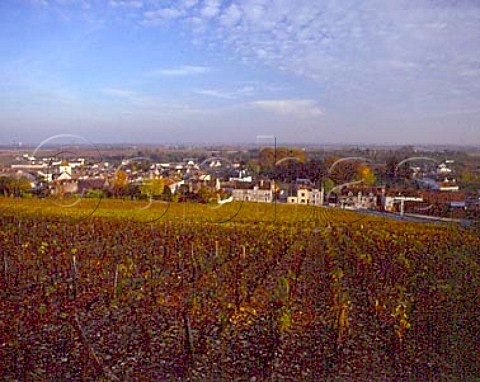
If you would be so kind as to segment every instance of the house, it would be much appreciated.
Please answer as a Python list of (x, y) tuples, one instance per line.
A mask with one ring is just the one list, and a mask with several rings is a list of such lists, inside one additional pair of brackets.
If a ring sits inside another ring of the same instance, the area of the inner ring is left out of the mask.
[(108, 182), (106, 178), (99, 177), (97, 178), (91, 178), (83, 179), (78, 181), (78, 188), (77, 192), (80, 194), (84, 194), (86, 192), (93, 190), (102, 190), (107, 188), (108, 186)]
[(234, 173), (229, 179), (230, 182), (243, 182), (250, 183), (254, 180), (253, 179), (251, 175), (247, 175), (247, 171), (244, 169), (240, 170), (235, 170)]
[[(444, 175), (452, 173), (452, 170), (448, 167), (446, 163), (445, 162), (438, 165), (436, 171), (437, 175)], [(449, 162), (451, 162), (450, 160)]]
[(36, 172), (39, 178), (44, 180), (45, 182), (49, 183), (53, 181), (53, 176), (54, 174), (47, 171), (48, 172), (44, 172), (40, 170)]
[(57, 178), (57, 180), (56, 178), (51, 186), (51, 193), (54, 195), (69, 195), (76, 194), (78, 191), (78, 181), (79, 180), (70, 178), (68, 179), (63, 179)]
[(275, 189), (275, 185), (273, 181), (260, 181), (259, 184), (252, 183), (248, 184), (243, 182), (239, 182), (235, 184), (235, 188), (231, 190), (233, 200), (244, 201), (259, 202), (266, 203), (270, 203), (274, 201)]
[(200, 189), (204, 188), (209, 190), (212, 192), (218, 192), (221, 188), (221, 184), (219, 178), (214, 178), (209, 174), (205, 174), (197, 176), (184, 180), (184, 184), (188, 187), (188, 192), (192, 193), (196, 193), (200, 191)]
[(438, 188), (440, 191), (444, 191), (453, 192), (459, 191), (459, 187), (455, 179), (452, 179), (444, 178), (444, 180), (440, 182), (438, 182)]
[(72, 179), (72, 177), (70, 173), (66, 172), (62, 172), (58, 174), (57, 175), (54, 179), (59, 180), (68, 180)]
[(424, 200), (422, 196), (419, 192), (415, 190), (405, 189), (390, 189), (390, 190), (382, 192), (381, 201), (381, 205), (384, 211), (390, 212), (394, 212), (399, 211), (402, 216), (405, 209), (405, 203), (416, 204), (420, 205)]
[(319, 206), (323, 205), (324, 196), (324, 192), (323, 188), (321, 189), (313, 188), (301, 187), (296, 190), (296, 196), (291, 196), (287, 197), (287, 204), (299, 204)]
[(185, 181), (172, 178), (166, 178), (165, 181), (165, 187), (169, 189), (172, 195), (174, 195), (179, 190), (181, 186), (185, 184)]
[(437, 204), (457, 202), (465, 202), (467, 197), (466, 192), (459, 191), (455, 192), (440, 192), (440, 190), (421, 190), (420, 193), (426, 203), (433, 204)]
[(376, 189), (372, 188), (363, 188), (356, 189), (358, 188), (351, 189), (347, 188), (342, 190), (337, 197), (337, 205), (342, 208), (361, 209), (377, 209), (379, 202), (378, 194)]

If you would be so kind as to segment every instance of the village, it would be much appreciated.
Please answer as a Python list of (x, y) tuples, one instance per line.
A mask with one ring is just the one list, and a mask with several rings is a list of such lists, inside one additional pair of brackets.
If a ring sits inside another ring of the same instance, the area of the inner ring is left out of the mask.
[[(417, 216), (457, 219), (478, 218), (480, 206), (479, 190), (462, 190), (457, 182), (452, 159), (424, 166), (419, 162), (396, 167), (389, 179), (387, 166), (360, 167), (360, 176), (335, 177), (333, 166), (318, 179), (305, 178), (303, 173), (292, 171), (292, 166), (274, 166), (274, 171), (262, 171), (248, 163), (232, 160), (219, 156), (213, 156), (200, 160), (196, 158), (184, 158), (179, 161), (157, 162), (142, 156), (119, 160), (103, 161), (72, 155), (38, 156), (22, 153), (11, 164), (0, 169), (0, 194), (13, 197), (64, 198), (82, 197), (87, 198), (102, 197), (132, 199), (155, 199), (176, 202), (225, 203), (232, 201), (267, 203), (282, 203), (346, 209), (362, 212), (371, 211)], [(409, 181), (397, 182), (402, 177)]]

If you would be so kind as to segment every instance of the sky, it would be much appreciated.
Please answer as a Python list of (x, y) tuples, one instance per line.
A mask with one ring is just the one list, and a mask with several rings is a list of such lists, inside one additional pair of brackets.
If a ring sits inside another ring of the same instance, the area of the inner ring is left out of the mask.
[(273, 135), (279, 143), (300, 144), (435, 144), (480, 145), (480, 0), (452, 0), (227, 0), (0, 0), (0, 144), (35, 144), (58, 135), (74, 134), (94, 143), (152, 143), (165, 144), (256, 143)]

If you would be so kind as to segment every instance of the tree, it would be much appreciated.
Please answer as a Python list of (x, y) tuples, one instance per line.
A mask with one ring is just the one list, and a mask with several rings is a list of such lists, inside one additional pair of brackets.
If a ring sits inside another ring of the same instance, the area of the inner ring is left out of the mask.
[(347, 160), (343, 161), (339, 161), (334, 165), (329, 174), (329, 178), (333, 180), (336, 185), (340, 185), (361, 179), (360, 173), (360, 169), (362, 166), (362, 162), (358, 161)]
[(0, 179), (0, 191), (6, 196), (14, 196), (21, 197), (27, 195), (31, 190), (31, 182), (28, 178), (23, 176), (19, 178), (2, 176)]
[[(265, 175), (270, 177), (286, 168), (291, 167), (293, 162), (304, 163), (305, 161), (305, 154), (302, 150), (296, 149), (290, 149), (286, 147), (280, 147), (275, 149), (271, 147), (266, 147), (261, 150), (258, 155), (258, 164), (260, 167), (260, 171), (262, 175)], [(286, 158), (293, 158), (290, 160), (286, 160), (285, 162), (277, 163)]]
[(130, 183), (126, 185), (123, 190), (123, 195), (124, 195), (131, 199), (137, 199), (140, 195), (141, 194), (139, 186), (131, 183)]
[(140, 187), (140, 191), (142, 196), (145, 196), (151, 198), (157, 198), (163, 195), (165, 187), (165, 184), (164, 179), (147, 179)]
[(255, 174), (258, 174), (260, 172), (260, 168), (259, 164), (255, 161), (253, 160), (249, 160), (247, 164), (248, 168)]
[(396, 173), (396, 169), (398, 165), (399, 161), (396, 157), (388, 157), (386, 160), (385, 174), (387, 179), (391, 181), (395, 179)]
[(172, 191), (170, 187), (166, 185), (165, 184), (162, 196), (163, 199), (167, 201), (171, 201), (172, 197)]
[(32, 191), (32, 183), (30, 179), (22, 176), (18, 179), (16, 179), (15, 186), (16, 191), (16, 195), (20, 196), (24, 196)]
[(359, 173), (360, 179), (363, 179), (365, 185), (371, 186), (372, 185), (375, 183), (375, 176), (369, 166), (364, 165), (359, 168)]
[(8, 196), (9, 194), (9, 187), (11, 179), (10, 178), (5, 176), (1, 176), (0, 179), (0, 194), (1, 192), (4, 196)]
[(324, 161), (316, 159), (311, 159), (313, 160), (308, 161), (303, 165), (304, 171), (304, 176), (302, 177), (309, 179), (313, 182), (317, 184), (328, 174), (328, 170)]
[(324, 189), (325, 194), (328, 194), (332, 188), (333, 188), (335, 184), (334, 183), (331, 179), (327, 178), (328, 179), (325, 179), (323, 183)]
[(201, 186), (201, 187), (198, 192), (198, 195), (201, 202), (206, 203), (207, 203), (216, 199), (216, 194), (211, 191), (211, 190), (204, 186)]
[(116, 173), (112, 183), (114, 195), (118, 197), (119, 196), (123, 195), (124, 192), (128, 182), (128, 178), (126, 172), (120, 170), (116, 172)]

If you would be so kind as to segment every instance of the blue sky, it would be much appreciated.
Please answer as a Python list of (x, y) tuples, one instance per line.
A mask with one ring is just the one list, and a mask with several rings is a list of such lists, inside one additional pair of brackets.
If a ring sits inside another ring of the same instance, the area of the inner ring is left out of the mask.
[(93, 142), (140, 143), (256, 143), (258, 135), (275, 135), (278, 141), (286, 143), (411, 144), (480, 144), (480, 1), (417, 0), (413, 1), (357, 0), (175, 0), (1, 0), (0, 5), (0, 143), (24, 142), (34, 144), (56, 134), (78, 134)]

